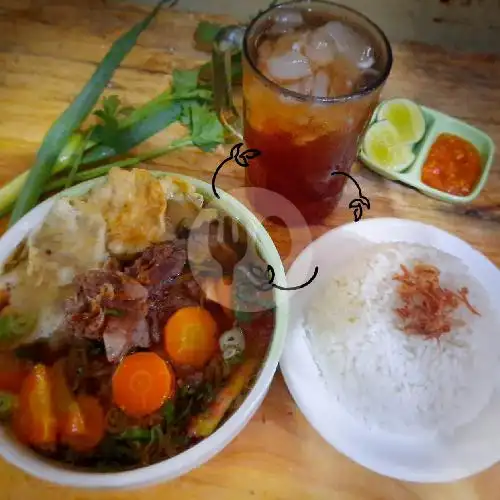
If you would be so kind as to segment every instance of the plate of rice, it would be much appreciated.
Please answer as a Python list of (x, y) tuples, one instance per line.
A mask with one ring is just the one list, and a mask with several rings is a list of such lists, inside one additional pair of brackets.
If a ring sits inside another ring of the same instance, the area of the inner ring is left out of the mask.
[(480, 472), (500, 460), (500, 314), (495, 306), (500, 297), (500, 270), (482, 254), (457, 237), (435, 227), (409, 220), (382, 218), (353, 223), (328, 232), (305, 249), (288, 272), (287, 283), (301, 282), (310, 271), (311, 262), (319, 267), (318, 276), (309, 286), (295, 292), (291, 300), (290, 334), (281, 362), (281, 369), (292, 397), (310, 423), (328, 443), (356, 462), (380, 474), (403, 480), (426, 483), (455, 481)]

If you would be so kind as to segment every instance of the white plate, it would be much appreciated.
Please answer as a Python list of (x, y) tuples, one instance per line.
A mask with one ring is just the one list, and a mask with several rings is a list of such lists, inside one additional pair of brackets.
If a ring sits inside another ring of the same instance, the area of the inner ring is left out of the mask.
[(364, 245), (395, 241), (425, 244), (439, 249), (462, 259), (475, 277), (486, 289), (491, 297), (500, 297), (500, 270), (482, 254), (460, 239), (435, 227), (413, 221), (389, 218), (366, 220), (343, 226), (327, 233), (306, 248), (294, 263), (287, 275), (288, 284), (300, 283), (310, 272), (311, 262), (319, 267), (318, 277), (311, 285), (295, 293), (291, 300), (290, 309), (293, 313), (286, 345), (280, 364), (288, 388), (296, 403), (309, 422), (326, 441), (354, 461), (380, 474), (407, 481), (422, 482), (445, 482), (458, 480), (482, 471), (500, 460), (500, 393), (495, 395), (487, 408), (471, 423), (460, 428), (452, 438), (426, 439), (413, 439), (369, 429), (348, 415), (328, 394), (308, 347), (305, 334), (298, 321), (311, 296), (328, 276), (328, 270), (340, 266)]

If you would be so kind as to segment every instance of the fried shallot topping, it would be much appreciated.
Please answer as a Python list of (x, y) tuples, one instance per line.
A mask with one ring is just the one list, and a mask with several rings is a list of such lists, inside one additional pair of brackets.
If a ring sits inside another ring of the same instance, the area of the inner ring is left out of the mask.
[(468, 301), (468, 290), (465, 286), (456, 292), (440, 286), (440, 270), (432, 265), (420, 263), (415, 265), (412, 272), (406, 266), (401, 265), (402, 272), (393, 276), (394, 280), (400, 282), (397, 291), (403, 305), (395, 310), (401, 320), (400, 329), (407, 334), (421, 335), (427, 338), (438, 339), (443, 335), (451, 331), (452, 326), (457, 326), (459, 322), (453, 318), (453, 313), (459, 306), (464, 305), (472, 314), (481, 315)]

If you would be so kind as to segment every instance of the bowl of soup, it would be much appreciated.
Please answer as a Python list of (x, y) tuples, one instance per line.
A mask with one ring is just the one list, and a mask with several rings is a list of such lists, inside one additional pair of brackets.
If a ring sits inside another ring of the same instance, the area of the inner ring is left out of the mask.
[(173, 479), (205, 463), (224, 448), (244, 427), (263, 401), (272, 380), (286, 339), (287, 293), (270, 285), (266, 271), (272, 265), (277, 283), (286, 283), (282, 262), (270, 236), (251, 211), (230, 195), (219, 190), (220, 199), (212, 199), (209, 185), (193, 178), (138, 169), (128, 171), (113, 169), (107, 177), (84, 183), (43, 202), (7, 231), (0, 240), (0, 410), (0, 456), (37, 478), (66, 486), (101, 489), (135, 488)]

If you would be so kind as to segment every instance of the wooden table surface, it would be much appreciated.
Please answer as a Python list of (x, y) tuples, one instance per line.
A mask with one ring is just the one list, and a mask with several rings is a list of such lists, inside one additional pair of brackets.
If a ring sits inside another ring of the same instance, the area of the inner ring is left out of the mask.
[[(239, 499), (438, 500), (496, 500), (500, 498), (500, 464), (471, 479), (445, 485), (416, 485), (385, 478), (362, 468), (328, 446), (308, 424), (294, 405), (281, 376), (277, 374), (264, 404), (243, 432), (220, 454), (207, 464), (178, 480), (140, 491), (109, 493), (63, 489), (32, 478), (4, 462), (0, 462), (0, 498), (12, 500), (52, 500), (57, 493), (67, 500), (95, 499), (100, 500), (206, 499), (231, 500)], [(0, 184), (5, 182), (30, 166), (36, 151), (47, 129), (80, 89), (117, 35), (137, 21), (145, 13), (142, 8), (98, 0), (0, 0)], [(394, 47), (395, 63), (384, 96), (405, 96), (465, 120), (487, 132), (496, 143), (500, 143), (500, 58), (453, 54), (421, 45), (399, 45)], [(496, 156), (488, 183), (479, 198), (470, 206), (453, 206), (427, 198), (411, 189), (385, 180), (361, 167), (356, 168), (356, 174), (373, 206), (365, 217), (393, 216), (423, 221), (456, 234), (486, 254), (496, 265), (500, 266), (500, 158)], [(142, 103), (169, 85), (171, 69), (193, 67), (206, 60), (206, 55), (196, 52), (192, 45), (193, 30), (200, 19), (218, 19), (188, 13), (162, 12), (113, 78), (109, 91), (118, 93), (131, 105)], [(191, 150), (154, 161), (154, 168), (186, 173), (208, 181), (225, 153), (207, 155)], [(352, 220), (352, 213), (343, 204), (323, 225), (310, 228), (315, 239), (329, 229)], [(221, 188), (230, 189), (242, 185), (242, 169), (226, 168), (219, 178)], [(284, 258), (288, 256), (288, 233), (272, 226), (269, 230)], [(144, 148), (160, 145), (178, 132), (173, 128), (152, 139)], [(344, 201), (353, 193), (347, 189)]]

